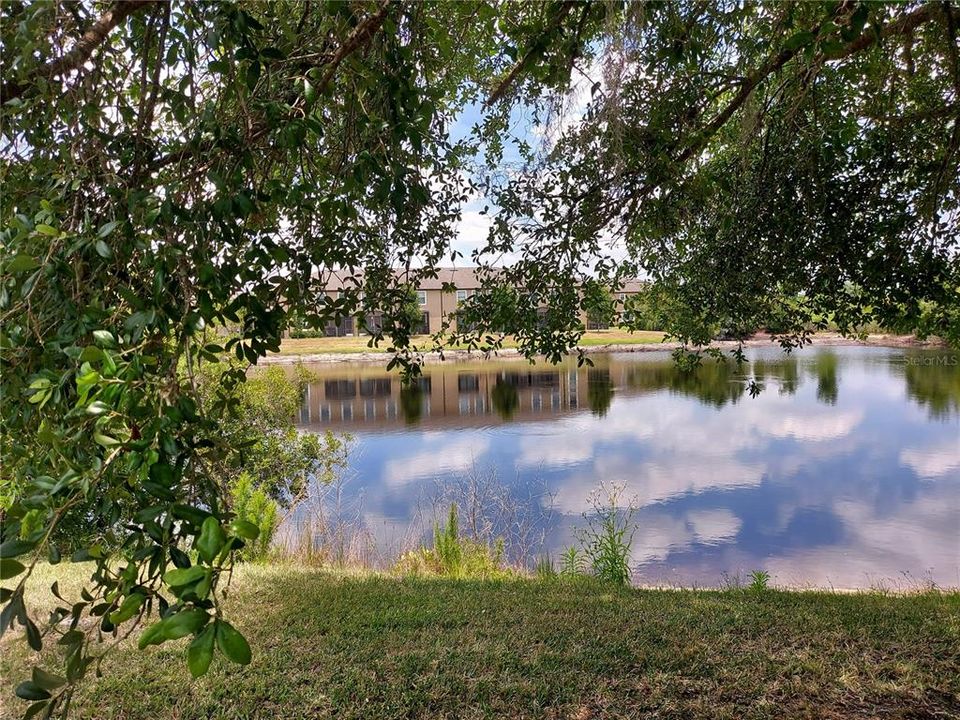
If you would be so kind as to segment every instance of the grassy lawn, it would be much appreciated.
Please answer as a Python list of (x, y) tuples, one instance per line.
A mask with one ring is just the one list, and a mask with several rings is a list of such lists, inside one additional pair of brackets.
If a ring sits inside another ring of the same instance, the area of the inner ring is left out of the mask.
[[(300, 355), (338, 353), (384, 352), (390, 343), (383, 343), (376, 349), (368, 347), (366, 336), (350, 337), (298, 338), (287, 338), (282, 341), (279, 355)], [(643, 331), (629, 332), (621, 330), (588, 331), (582, 338), (580, 345), (586, 347), (614, 344), (622, 345), (660, 343), (663, 339), (663, 333), (654, 331)], [(430, 348), (430, 336), (419, 336), (414, 339), (415, 344)], [(503, 348), (516, 348), (516, 343), (511, 337), (504, 341)], [(454, 350), (462, 346), (454, 346)]]
[[(104, 677), (82, 690), (72, 716), (79, 718), (543, 718), (909, 718), (957, 717), (960, 712), (960, 594), (887, 595), (727, 591), (614, 591), (590, 581), (455, 581), (353, 576), (279, 566), (243, 567), (235, 579), (227, 610), (254, 647), (254, 661), (244, 669), (216, 658), (208, 676), (192, 682), (185, 667), (185, 639), (141, 652), (125, 643), (104, 665)], [(0, 668), (6, 687), (25, 677), (23, 640), (3, 640)], [(3, 697), (4, 717), (20, 710), (8, 694)], [(47, 585), (58, 568), (43, 571)]]

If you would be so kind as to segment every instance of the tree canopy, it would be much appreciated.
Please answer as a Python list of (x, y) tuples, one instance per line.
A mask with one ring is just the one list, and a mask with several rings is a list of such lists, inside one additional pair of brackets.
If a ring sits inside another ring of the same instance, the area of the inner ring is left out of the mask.
[[(846, 333), (869, 321), (907, 330), (918, 328), (960, 341), (958, 244), (960, 240), (960, 70), (957, 32), (960, 10), (956, 3), (799, 3), (673, 2), (572, 6), (563, 22), (582, 45), (582, 56), (571, 58), (571, 76), (579, 91), (570, 102), (570, 77), (546, 70), (525, 75), (515, 90), (553, 123), (554, 135), (545, 148), (531, 149), (525, 166), (508, 178), (489, 173), (487, 185), (500, 210), (482, 259), (513, 251), (522, 257), (508, 273), (510, 282), (533, 290), (550, 305), (575, 305), (577, 280), (644, 276), (676, 305), (667, 329), (692, 346), (708, 343), (712, 323), (735, 328), (775, 327), (787, 347), (802, 343), (809, 331), (832, 320)], [(539, 340), (546, 345), (560, 328), (559, 348), (575, 340), (575, 329), (548, 327)], [(533, 51), (530, 67), (553, 67), (554, 57)]]
[[(604, 285), (642, 273), (676, 306), (671, 333), (696, 346), (709, 340), (702, 328), (721, 320), (741, 328), (778, 322), (788, 346), (829, 317), (850, 332), (867, 317), (960, 339), (957, 253), (960, 186), (960, 77), (957, 3), (523, 2), (174, 2), (5, 2), (1, 9), (3, 82), (0, 86), (2, 453), (4, 607), (0, 631), (21, 626), (35, 649), (57, 637), (67, 652), (62, 676), (39, 670), (19, 690), (40, 711), (64, 710), (73, 687), (99, 657), (93, 639), (158, 612), (141, 645), (191, 635), (190, 672), (204, 673), (215, 648), (237, 662), (249, 661), (249, 649), (218, 608), (234, 552), (258, 530), (231, 517), (218, 467), (235, 467), (236, 437), (218, 421), (239, 405), (231, 389), (297, 318), (317, 327), (364, 307), (383, 310), (400, 365), (411, 364), (408, 286), (457, 255), (451, 249), (463, 204), (478, 193), (490, 199), (493, 230), (475, 258), (489, 292), (474, 295), (478, 316), (463, 323), (468, 343), (497, 344), (489, 326), (516, 335), (523, 351), (555, 358), (577, 344), (584, 282)], [(95, 541), (74, 556), (97, 561), (89, 587), (40, 629), (24, 603), (24, 584), (38, 556), (60, 561), (54, 529), (80, 505), (110, 521), (118, 540), (116, 552)], [(198, 378), (226, 352), (244, 363), (219, 365), (220, 396), (202, 395)], [(473, 131), (457, 137), (452, 130), (465, 111), (483, 112)], [(326, 298), (326, 279), (335, 270), (348, 281), (337, 299)], [(530, 132), (516, 130), (524, 116), (540, 123)]]

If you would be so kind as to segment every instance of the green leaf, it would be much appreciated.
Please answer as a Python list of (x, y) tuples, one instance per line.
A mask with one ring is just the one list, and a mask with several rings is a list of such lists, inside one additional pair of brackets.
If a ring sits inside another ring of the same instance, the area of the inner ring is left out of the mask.
[(36, 701), (49, 699), (51, 696), (49, 692), (32, 681), (26, 681), (19, 684), (16, 688), (15, 693), (17, 697), (25, 700)]
[(197, 548), (201, 558), (211, 564), (222, 548), (226, 540), (226, 537), (221, 527), (219, 521), (212, 516), (207, 518), (203, 523), (200, 536), (197, 541)]
[(145, 600), (145, 596), (139, 593), (130, 593), (124, 600), (116, 611), (110, 614), (109, 618), (112, 623), (116, 625), (126, 621), (133, 617), (139, 610)]
[(8, 263), (6, 268), (8, 272), (13, 273), (23, 272), (29, 270), (39, 267), (39, 264), (36, 259), (29, 255), (23, 254), (18, 254)]
[(198, 608), (192, 608), (168, 617), (149, 627), (142, 633), (138, 642), (138, 646), (141, 650), (150, 645), (158, 645), (168, 640), (175, 640), (197, 632), (207, 623), (209, 617), (206, 611)]
[(25, 566), (21, 563), (15, 560), (8, 558), (2, 558), (0, 561), (0, 579), (5, 580), (16, 576), (25, 571)]
[(203, 675), (208, 671), (213, 655), (214, 645), (216, 637), (215, 626), (211, 625), (206, 628), (193, 640), (188, 649), (188, 667), (193, 677), (199, 677)]
[(231, 522), (230, 529), (233, 534), (249, 540), (256, 540), (260, 533), (259, 527), (253, 523), (245, 520), (236, 519)]
[(44, 224), (37, 224), (35, 228), (37, 232), (48, 236), (55, 237), (59, 236), (59, 231), (51, 226)]
[(39, 629), (33, 621), (28, 617), (21, 619), (25, 626), (25, 631), (29, 647), (38, 652), (42, 649), (42, 640)]
[(31, 705), (30, 705), (24, 714), (22, 720), (29, 720), (37, 715), (46, 708), (50, 703), (46, 700), (35, 702)]
[(239, 193), (233, 197), (233, 203), (239, 210), (242, 217), (249, 215), (254, 212), (255, 208), (249, 197), (244, 193)]
[(57, 644), (63, 646), (78, 645), (82, 643), (86, 636), (80, 630), (70, 630), (61, 637)]
[(102, 240), (97, 240), (95, 243), (95, 249), (98, 255), (104, 258), (110, 258), (112, 255), (112, 251), (110, 247), (107, 243)]
[(37, 543), (16, 538), (12, 538), (0, 544), (0, 558), (8, 558), (17, 557), (26, 553), (34, 549)]
[(788, 50), (795, 51), (807, 46), (814, 42), (816, 39), (816, 35), (807, 31), (802, 31), (793, 35), (785, 41), (784, 48)]
[(312, 105), (315, 101), (317, 97), (317, 90), (308, 78), (304, 77), (303, 81), (304, 95), (306, 102), (308, 106)]
[(87, 406), (86, 411), (88, 414), (95, 415), (100, 415), (110, 411), (110, 406), (103, 402), (98, 400), (93, 402)]
[(34, 667), (32, 671), (32, 679), (35, 684), (41, 688), (47, 690), (54, 690), (66, 684), (66, 679), (58, 675), (47, 672), (38, 667)]
[(167, 572), (163, 577), (164, 582), (171, 587), (181, 587), (189, 585), (198, 581), (204, 577), (206, 573), (206, 569), (200, 566), (194, 566), (192, 567), (175, 569)]
[(107, 330), (95, 330), (93, 333), (93, 337), (96, 344), (102, 347), (106, 347), (107, 348), (116, 346), (116, 341), (112, 333)]
[(215, 624), (217, 645), (227, 658), (236, 663), (243, 665), (249, 664), (251, 660), (251, 651), (249, 645), (243, 635), (227, 622), (222, 620), (217, 620)]
[(261, 67), (259, 62), (253, 61), (248, 66), (246, 74), (246, 82), (248, 89), (253, 90), (259, 79), (261, 71)]
[(121, 444), (121, 441), (111, 436), (100, 433), (94, 433), (93, 437), (95, 442), (104, 447), (112, 447)]
[(167, 640), (163, 633), (164, 629), (163, 620), (148, 627), (142, 632), (138, 641), (138, 646), (141, 650), (150, 645), (159, 644)]
[(82, 362), (93, 362), (99, 360), (103, 357), (103, 351), (93, 345), (87, 345), (81, 352), (79, 359)]
[(111, 234), (114, 230), (119, 224), (119, 221), (112, 221), (107, 223), (100, 227), (97, 234), (98, 238), (104, 238)]
[(167, 618), (162, 622), (167, 624), (164, 630), (165, 639), (175, 640), (195, 633), (207, 623), (209, 616), (206, 611), (198, 608), (189, 609)]

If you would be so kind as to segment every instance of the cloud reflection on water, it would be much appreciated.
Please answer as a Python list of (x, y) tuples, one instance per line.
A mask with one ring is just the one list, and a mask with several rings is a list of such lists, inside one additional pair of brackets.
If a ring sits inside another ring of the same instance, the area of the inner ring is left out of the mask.
[[(786, 360), (775, 351), (753, 352), (751, 367), (707, 366), (694, 377), (679, 375), (666, 357), (645, 354), (596, 358), (611, 391), (603, 412), (590, 412), (589, 397), (573, 402), (590, 382), (568, 366), (556, 372), (556, 382), (542, 365), (527, 379), (509, 381), (521, 390), (511, 423), (481, 411), (483, 378), (453, 387), (471, 387), (470, 418), (442, 417), (436, 400), (426, 428), (400, 424), (376, 429), (350, 428), (362, 446), (355, 468), (371, 520), (399, 527), (413, 519), (415, 496), (432, 481), (479, 467), (494, 468), (502, 480), (518, 487), (536, 478), (551, 488), (556, 515), (547, 539), (554, 555), (572, 540), (572, 530), (588, 507), (587, 497), (600, 481), (622, 484), (639, 509), (633, 556), (637, 581), (716, 585), (725, 576), (766, 568), (780, 583), (863, 587), (908, 574), (947, 585), (960, 585), (960, 432), (958, 367), (936, 366), (933, 379), (921, 375), (926, 366), (907, 363), (915, 354), (873, 347), (805, 350)], [(766, 390), (755, 400), (744, 394), (746, 376), (763, 381)], [(480, 372), (517, 372), (518, 363), (484, 366)], [(465, 374), (463, 368), (445, 366), (432, 372)]]

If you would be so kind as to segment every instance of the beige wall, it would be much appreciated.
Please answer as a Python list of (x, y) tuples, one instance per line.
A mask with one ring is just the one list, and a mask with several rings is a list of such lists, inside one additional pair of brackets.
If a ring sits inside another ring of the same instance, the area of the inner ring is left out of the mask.
[[(426, 303), (420, 305), (421, 310), (429, 314), (429, 332), (433, 335), (441, 330), (445, 318), (455, 313), (458, 306), (457, 296), (456, 292), (444, 292), (438, 289), (419, 290), (424, 294)], [(625, 292), (623, 293), (615, 293), (616, 305), (618, 312), (623, 312), (624, 301), (620, 299), (621, 295), (627, 298), (637, 293), (633, 292)], [(581, 311), (579, 315), (580, 322), (586, 326), (588, 321), (587, 314)], [(354, 323), (354, 334), (359, 334), (359, 323)], [(456, 329), (456, 323), (451, 316), (451, 329)], [(468, 297), (473, 294), (475, 290), (467, 290)]]
[[(455, 292), (450, 293), (439, 290), (425, 290), (426, 300), (426, 304), (421, 306), (422, 310), (429, 313), (429, 328), (431, 333), (435, 333), (441, 330), (445, 318), (455, 313), (458, 306), (457, 296)], [(450, 317), (452, 330), (456, 328), (456, 322)], [(468, 296), (473, 293), (473, 290), (467, 290)]]
[[(354, 369), (346, 377), (333, 375), (331, 379), (323, 378), (309, 385), (299, 419), (303, 426), (330, 426), (339, 429), (386, 427), (403, 420), (412, 407), (416, 417), (412, 419), (427, 427), (434, 426), (460, 427), (473, 425), (484, 426), (509, 420), (518, 421), (531, 420), (590, 408), (590, 387), (597, 375), (604, 382), (624, 383), (624, 378), (611, 378), (608, 370), (601, 368), (580, 368), (530, 367), (517, 362), (516, 367), (506, 367), (495, 371), (456, 366), (431, 369), (419, 382), (422, 391), (414, 395), (415, 401), (403, 403), (400, 378), (380, 372), (373, 368)], [(496, 385), (503, 382), (516, 388), (516, 405), (506, 418), (498, 408), (493, 396)]]

